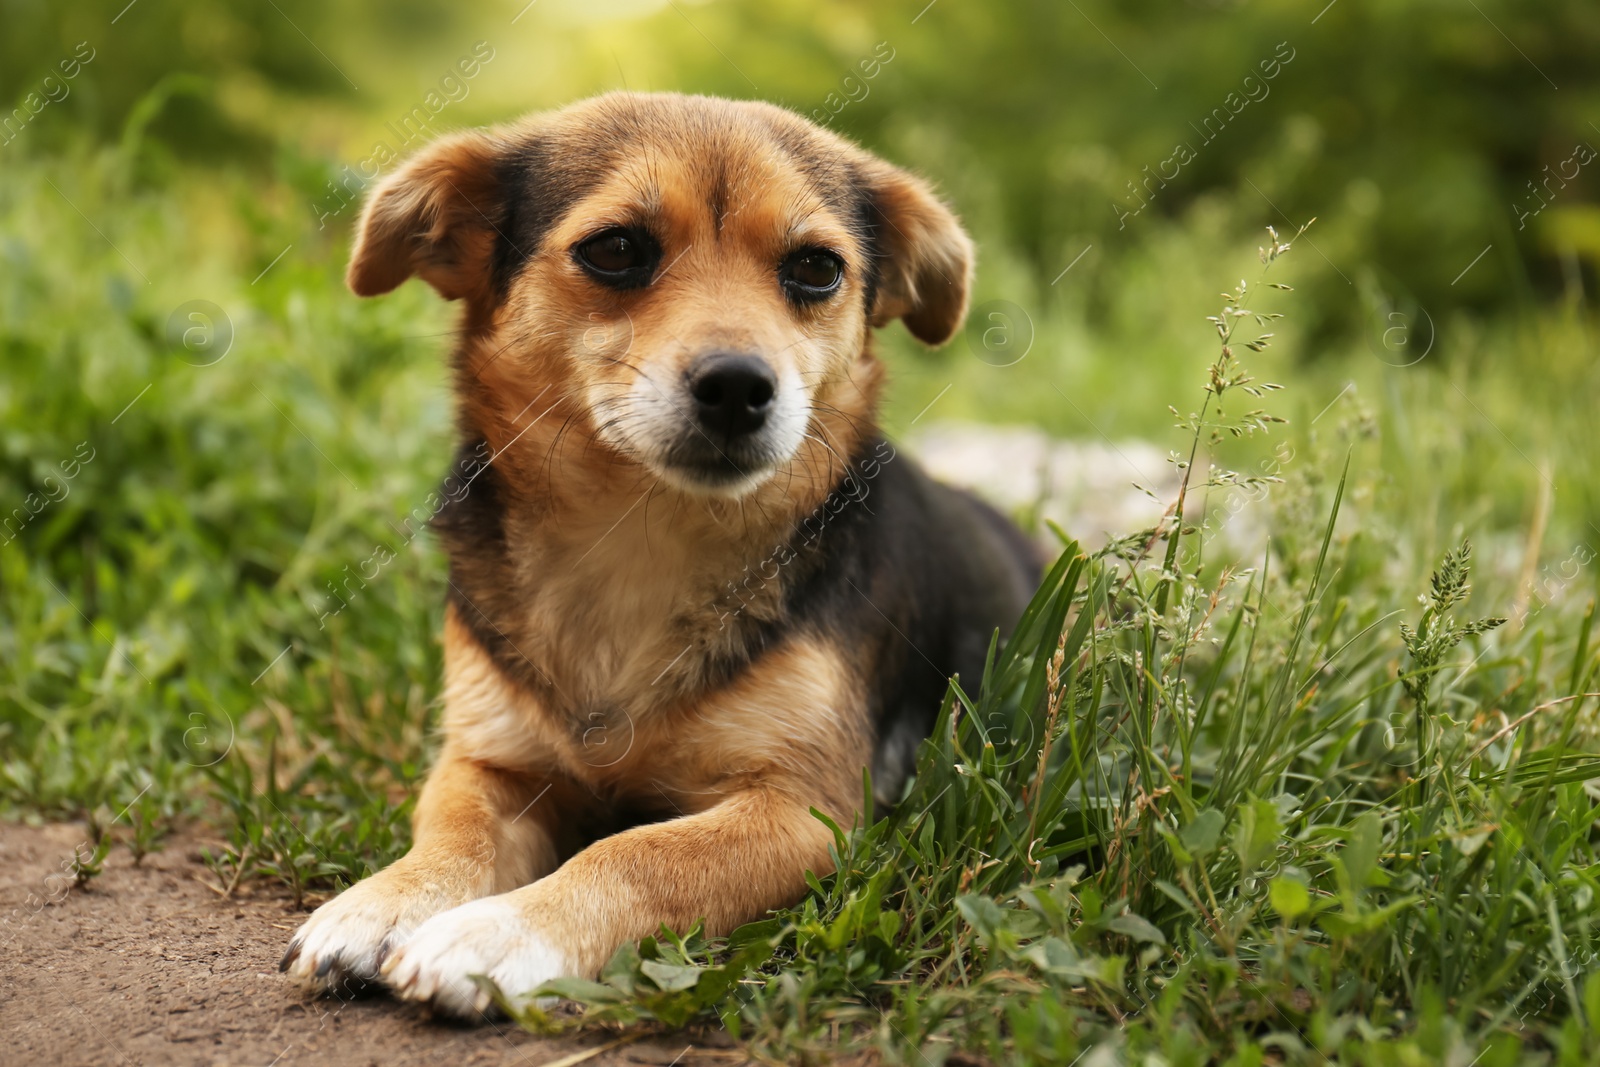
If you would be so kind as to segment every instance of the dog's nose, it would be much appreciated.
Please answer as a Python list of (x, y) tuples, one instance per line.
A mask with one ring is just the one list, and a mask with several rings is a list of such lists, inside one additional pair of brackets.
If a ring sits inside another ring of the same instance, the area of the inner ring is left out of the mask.
[(734, 354), (715, 354), (701, 358), (690, 371), (689, 390), (696, 403), (698, 420), (706, 429), (729, 437), (753, 432), (763, 425), (771, 408), (777, 384), (777, 377), (765, 360), (754, 356)]

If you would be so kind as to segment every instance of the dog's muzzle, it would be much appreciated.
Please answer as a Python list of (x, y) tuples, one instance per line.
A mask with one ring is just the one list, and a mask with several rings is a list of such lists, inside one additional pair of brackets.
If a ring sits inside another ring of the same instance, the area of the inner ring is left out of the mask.
[(675, 441), (663, 458), (677, 475), (693, 485), (716, 491), (754, 483), (787, 455), (789, 448), (779, 442), (782, 406), (778, 374), (764, 358), (742, 353), (718, 352), (699, 357), (684, 374), (686, 402)]

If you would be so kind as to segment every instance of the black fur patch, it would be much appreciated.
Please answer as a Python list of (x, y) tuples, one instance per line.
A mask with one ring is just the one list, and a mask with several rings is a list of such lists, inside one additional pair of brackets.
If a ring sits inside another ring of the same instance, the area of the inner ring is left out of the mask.
[[(506, 676), (529, 691), (548, 697), (551, 692), (550, 680), (538, 666), (518, 648), (510, 632), (515, 605), (509, 578), (513, 568), (508, 551), (504, 526), (506, 494), (499, 471), (490, 463), (477, 473), (465, 494), (443, 494), (446, 500), (433, 517), (432, 525), (449, 557), (450, 600), (462, 620)], [(482, 439), (465, 441), (458, 447), (456, 469), (469, 458), (487, 455)]]
[[(830, 636), (839, 647), (858, 649), (858, 674), (871, 689), (870, 702), (878, 745), (897, 732), (920, 739), (930, 731), (950, 676), (958, 674), (970, 690), (979, 683), (992, 633), (1008, 633), (1040, 580), (1043, 562), (1034, 546), (1006, 519), (973, 496), (931, 480), (910, 457), (896, 454), (882, 439), (867, 442), (854, 465), (860, 485), (815, 539), (814, 557), (787, 590), (788, 626)], [(876, 781), (878, 795), (898, 795), (900, 781)]]
[(499, 219), (495, 222), (496, 232), (490, 280), (497, 301), (504, 300), (515, 277), (538, 250), (549, 230), (596, 184), (599, 168), (575, 167), (569, 159), (562, 163), (558, 150), (544, 138), (533, 137), (507, 152), (498, 163), (497, 176), (503, 199)]
[(882, 238), (882, 231), (885, 225), (881, 209), (873, 192), (864, 183), (858, 186), (858, 198), (852, 220), (865, 255), (863, 267), (864, 281), (864, 310), (870, 323), (873, 309), (882, 278), (882, 260), (886, 255)]

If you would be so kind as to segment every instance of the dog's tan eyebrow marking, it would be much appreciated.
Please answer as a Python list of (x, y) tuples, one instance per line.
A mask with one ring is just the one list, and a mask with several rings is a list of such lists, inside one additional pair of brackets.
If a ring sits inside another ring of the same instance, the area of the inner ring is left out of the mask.
[(817, 216), (832, 210), (829, 204), (817, 202), (792, 220), (784, 234), (784, 238), (791, 248), (810, 247), (825, 248), (838, 254), (847, 260), (858, 251), (855, 235), (832, 218), (817, 221)]
[(720, 238), (728, 212), (728, 177), (725, 163), (719, 162), (708, 194), (707, 203), (712, 219), (714, 233)]
[(660, 169), (661, 157), (652, 151), (644, 156), (643, 163), (644, 173), (638, 176), (629, 175), (629, 188), (634, 191), (641, 207), (653, 215), (661, 215), (665, 209), (665, 200), (662, 190), (671, 182), (663, 182)]

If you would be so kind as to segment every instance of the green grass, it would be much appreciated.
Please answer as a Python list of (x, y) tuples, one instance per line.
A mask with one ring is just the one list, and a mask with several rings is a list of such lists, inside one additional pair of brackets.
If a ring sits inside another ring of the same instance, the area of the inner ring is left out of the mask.
[[(1241, 381), (1207, 394), (1217, 290), (1245, 276), (1257, 301), (1259, 220), (1237, 205), (1228, 237), (1179, 229), (1132, 260), (1110, 312), (1037, 302), (1035, 350), (1013, 368), (982, 364), (960, 343), (930, 358), (886, 334), (896, 384), (888, 425), (901, 428), (951, 383), (934, 414), (1037, 421), (1059, 433), (1149, 436), (1186, 458), (1198, 440), (1187, 531), (1135, 531), (1097, 555), (1066, 546), (1017, 635), (950, 701), (906, 799), (887, 821), (839, 832), (840, 869), (798, 906), (724, 944), (662, 936), (619, 956), (600, 985), (569, 984), (593, 1027), (722, 1024), (776, 1063), (872, 1050), (890, 1062), (1393, 1063), (1590, 1063), (1600, 1054), (1594, 778), (1600, 775), (1592, 617), (1595, 499), (1593, 313), (1581, 301), (1512, 319), (1442, 323), (1438, 354), (1412, 368), (1388, 367), (1365, 350), (1298, 363), (1294, 293), (1263, 292), (1277, 347), (1239, 354), (1251, 373), (1289, 386), (1255, 400)], [(14, 154), (0, 176), (0, 513), (55, 494), (0, 551), (0, 807), (15, 817), (88, 819), (95, 841), (144, 852), (181, 827), (204, 828), (220, 884), (263, 878), (323, 893), (371, 872), (405, 850), (410, 792), (428, 764), (444, 581), (437, 547), (404, 526), (449, 463), (450, 409), (442, 358), (452, 317), (418, 285), (371, 303), (343, 291), (341, 243), (265, 206), (291, 192), (241, 178), (149, 182), (122, 152), (80, 150), (67, 166)], [(234, 334), (227, 354), (168, 336), (172, 310), (196, 299), (224, 308)], [(1217, 558), (1209, 536), (1240, 502), (1272, 535), (1259, 558)], [(341, 611), (326, 591), (383, 546), (396, 555)], [(1328, 269), (1299, 247), (1265, 279), (1299, 285)], [(1276, 481), (1230, 482), (1282, 444), (1293, 448)], [(1226, 430), (1258, 407), (1290, 421), (1236, 441)], [(1022, 276), (997, 252), (990, 277)], [(573, 1025), (526, 1011), (529, 1026)]]

